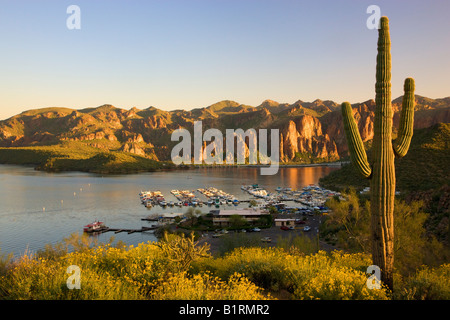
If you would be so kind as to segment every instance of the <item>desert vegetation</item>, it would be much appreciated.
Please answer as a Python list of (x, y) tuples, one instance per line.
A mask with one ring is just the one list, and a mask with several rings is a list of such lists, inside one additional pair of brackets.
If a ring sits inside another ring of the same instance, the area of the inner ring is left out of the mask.
[[(346, 252), (339, 249), (329, 253), (322, 251), (306, 254), (295, 245), (295, 241), (283, 243), (280, 247), (264, 247), (253, 246), (236, 248), (222, 255), (212, 257), (207, 243), (200, 244), (191, 236), (167, 235), (158, 242), (141, 243), (137, 246), (128, 246), (122, 243), (95, 244), (88, 236), (74, 234), (63, 242), (46, 248), (33, 254), (29, 253), (16, 258), (2, 254), (0, 261), (0, 299), (36, 299), (40, 300), (103, 299), (137, 300), (144, 299), (168, 300), (177, 299), (209, 300), (292, 299), (374, 299), (378, 300), (395, 299), (450, 299), (450, 265), (422, 266), (405, 276), (395, 272), (395, 278), (398, 284), (394, 293), (384, 286), (379, 289), (368, 289), (366, 269), (372, 263), (371, 256), (363, 252)], [(80, 289), (69, 289), (67, 283), (70, 276), (66, 269), (72, 265), (78, 266), (80, 270)]]

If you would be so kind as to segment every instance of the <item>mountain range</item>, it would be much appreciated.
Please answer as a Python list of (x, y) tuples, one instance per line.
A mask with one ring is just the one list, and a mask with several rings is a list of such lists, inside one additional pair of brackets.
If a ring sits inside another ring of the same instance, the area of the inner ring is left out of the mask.
[[(73, 148), (78, 145), (102, 152), (122, 152), (160, 161), (169, 161), (172, 147), (178, 142), (171, 142), (171, 134), (175, 129), (184, 128), (192, 131), (194, 121), (202, 120), (203, 129), (216, 128), (225, 133), (225, 129), (276, 128), (280, 129), (280, 161), (287, 163), (303, 163), (333, 161), (348, 156), (339, 103), (328, 100), (324, 101), (318, 99), (312, 102), (304, 102), (299, 100), (292, 104), (266, 100), (258, 106), (251, 106), (228, 100), (221, 101), (207, 107), (188, 110), (165, 111), (154, 107), (143, 109), (134, 108), (127, 110), (107, 104), (94, 108), (77, 109), (63, 108), (44, 108), (25, 111), (8, 119), (0, 121), (0, 148), (7, 148), (49, 146), (65, 146)], [(434, 99), (416, 95), (414, 129), (426, 128), (440, 122), (450, 122), (450, 98)], [(351, 105), (364, 143), (373, 138), (374, 99)], [(394, 128), (398, 128), (399, 112), (401, 108), (402, 96), (392, 101), (394, 112)]]

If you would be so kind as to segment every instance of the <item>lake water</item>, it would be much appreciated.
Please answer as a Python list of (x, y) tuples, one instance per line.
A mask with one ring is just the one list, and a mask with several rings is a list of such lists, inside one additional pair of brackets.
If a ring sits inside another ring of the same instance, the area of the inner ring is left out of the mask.
[[(143, 226), (149, 226), (149, 222), (140, 220), (150, 214), (164, 211), (177, 213), (185, 212), (187, 208), (166, 208), (154, 207), (148, 210), (140, 202), (138, 193), (143, 190), (160, 190), (168, 201), (177, 199), (169, 192), (173, 189), (192, 190), (207, 187), (215, 187), (233, 195), (240, 199), (249, 199), (250, 195), (241, 190), (241, 185), (257, 183), (270, 191), (280, 186), (298, 189), (311, 184), (317, 184), (319, 179), (338, 167), (321, 166), (280, 168), (278, 174), (271, 176), (261, 176), (259, 168), (204, 168), (165, 172), (143, 173), (128, 175), (101, 175), (77, 172), (49, 173), (37, 171), (30, 167), (6, 165), (0, 165), (0, 248), (2, 253), (22, 254), (27, 250), (34, 252), (42, 248), (47, 244), (55, 244), (74, 233), (82, 233), (83, 226), (95, 220), (104, 221), (107, 226), (114, 228), (134, 228), (139, 229)], [(99, 242), (106, 242), (113, 236), (129, 245), (156, 240), (152, 232), (135, 233), (131, 234), (107, 232), (98, 236)], [(206, 213), (211, 209), (207, 206), (202, 206), (201, 210)]]

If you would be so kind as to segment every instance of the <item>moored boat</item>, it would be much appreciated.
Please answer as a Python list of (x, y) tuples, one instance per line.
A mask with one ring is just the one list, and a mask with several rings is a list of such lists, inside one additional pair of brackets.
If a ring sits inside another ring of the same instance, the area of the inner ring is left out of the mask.
[(84, 226), (83, 231), (88, 233), (97, 232), (107, 229), (107, 228), (104, 224), (104, 222), (98, 221), (94, 221), (94, 222)]

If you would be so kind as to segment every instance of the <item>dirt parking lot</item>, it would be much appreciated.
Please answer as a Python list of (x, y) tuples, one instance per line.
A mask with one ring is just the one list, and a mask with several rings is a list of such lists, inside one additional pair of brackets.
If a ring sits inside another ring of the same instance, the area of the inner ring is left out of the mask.
[[(269, 228), (262, 229), (258, 232), (237, 232), (231, 231), (218, 237), (213, 237), (214, 232), (204, 233), (200, 240), (200, 244), (206, 242), (210, 244), (210, 250), (212, 254), (217, 254), (220, 250), (221, 246), (227, 237), (247, 237), (250, 239), (258, 239), (258, 243), (262, 246), (277, 246), (277, 242), (281, 238), (286, 238), (290, 237), (293, 238), (297, 236), (307, 236), (314, 240), (317, 240), (318, 229), (319, 225), (323, 219), (321, 216), (309, 216), (305, 224), (296, 225), (295, 230), (283, 230), (279, 227), (273, 226)], [(334, 249), (333, 246), (319, 240), (320, 248), (322, 250), (330, 251)], [(264, 242), (259, 240), (266, 237), (271, 237), (271, 242)], [(303, 230), (304, 226), (309, 226), (311, 230), (307, 231)]]

